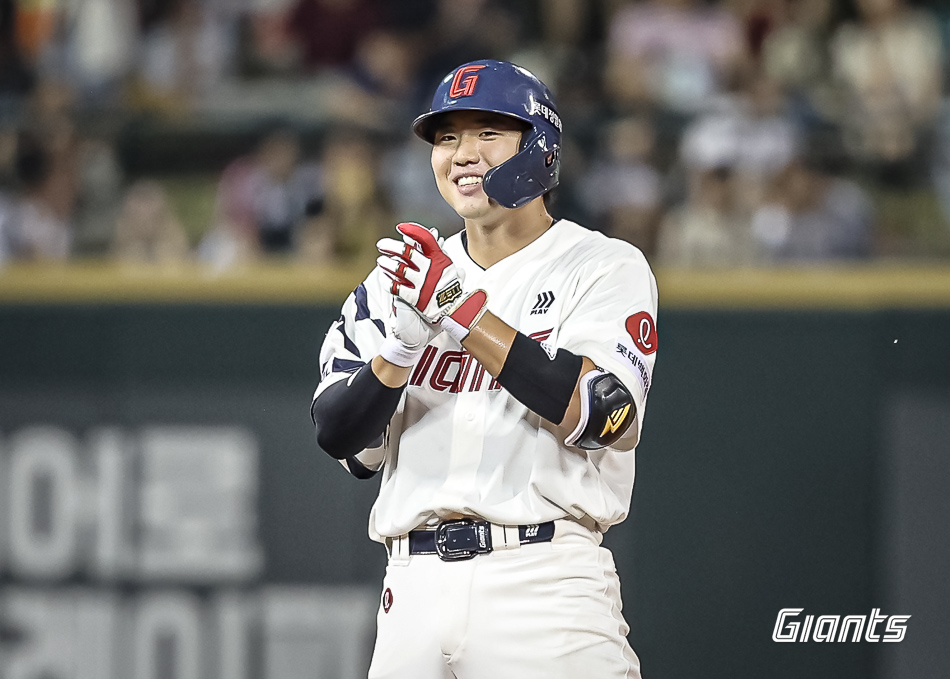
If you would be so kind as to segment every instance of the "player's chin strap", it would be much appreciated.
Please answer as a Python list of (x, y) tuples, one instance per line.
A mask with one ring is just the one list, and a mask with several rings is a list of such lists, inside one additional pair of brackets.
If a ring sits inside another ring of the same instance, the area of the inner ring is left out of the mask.
[(619, 440), (629, 427), (636, 415), (636, 410), (631, 394), (616, 376), (598, 368), (585, 373), (580, 379), (579, 386), (581, 401), (581, 410), (579, 422), (573, 431), (565, 439), (564, 444), (587, 450), (595, 450), (609, 446)]
[(471, 330), (478, 322), (487, 310), (487, 294), (484, 290), (478, 289), (467, 295), (455, 308), (450, 314), (441, 319), (440, 324), (445, 331), (460, 343), (470, 334)]

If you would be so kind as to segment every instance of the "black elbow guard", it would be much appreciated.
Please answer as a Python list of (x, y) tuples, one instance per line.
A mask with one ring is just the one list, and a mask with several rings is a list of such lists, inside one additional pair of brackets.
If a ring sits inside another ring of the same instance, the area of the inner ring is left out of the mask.
[(342, 380), (330, 386), (311, 405), (311, 416), (315, 426), (317, 443), (331, 457), (342, 460), (355, 455), (363, 450), (377, 445), (397, 407), (404, 387), (392, 388), (383, 385), (368, 364), (349, 380)]
[(588, 372), (581, 377), (579, 388), (581, 399), (581, 408), (580, 419), (577, 426), (565, 440), (565, 444), (588, 450), (595, 450), (609, 446), (619, 440), (629, 427), (637, 414), (632, 395), (616, 376), (600, 369), (596, 369)]

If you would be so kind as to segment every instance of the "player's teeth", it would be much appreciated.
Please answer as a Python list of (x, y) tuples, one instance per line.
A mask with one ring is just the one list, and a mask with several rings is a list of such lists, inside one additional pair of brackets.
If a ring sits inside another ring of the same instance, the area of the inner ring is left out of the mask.
[(477, 176), (461, 177), (457, 182), (459, 186), (466, 186), (471, 185), (478, 184), (482, 183), (482, 178)]

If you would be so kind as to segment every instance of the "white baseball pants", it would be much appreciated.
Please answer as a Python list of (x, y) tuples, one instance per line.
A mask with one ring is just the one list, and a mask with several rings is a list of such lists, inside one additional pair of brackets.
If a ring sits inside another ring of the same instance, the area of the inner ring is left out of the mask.
[(599, 546), (599, 537), (572, 521), (558, 521), (553, 542), (527, 545), (480, 555), (467, 561), (443, 562), (435, 555), (406, 556), (400, 546), (406, 539), (395, 540), (383, 584), (383, 593), (377, 619), (377, 636), (369, 679), (640, 679), (639, 660), (626, 639), (629, 628), (621, 614), (620, 586), (611, 552)]

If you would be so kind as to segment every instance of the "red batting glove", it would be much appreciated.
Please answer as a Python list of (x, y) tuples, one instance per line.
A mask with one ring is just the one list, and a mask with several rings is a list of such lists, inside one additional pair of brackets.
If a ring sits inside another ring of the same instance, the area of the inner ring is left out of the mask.
[(441, 247), (437, 232), (415, 223), (399, 223), (396, 228), (403, 236), (402, 242), (387, 238), (379, 241), (377, 247), (381, 255), (377, 260), (378, 267), (392, 282), (391, 292), (412, 307), (430, 324), (439, 324), (461, 343), (484, 313), (488, 295), (481, 289), (466, 296), (462, 288), (463, 272), (457, 269)]

